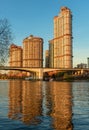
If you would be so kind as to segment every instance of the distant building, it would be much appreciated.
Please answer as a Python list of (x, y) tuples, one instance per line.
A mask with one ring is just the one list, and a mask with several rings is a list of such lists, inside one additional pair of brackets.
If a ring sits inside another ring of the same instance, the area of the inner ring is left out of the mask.
[(23, 53), (22, 48), (21, 46), (14, 45), (16, 44), (11, 44), (9, 52), (10, 56), (9, 63), (10, 67), (22, 67), (22, 51)]
[(49, 67), (52, 68), (54, 67), (54, 44), (53, 40), (50, 40), (49, 43)]
[[(22, 55), (23, 51), (21, 46), (18, 46), (14, 44), (11, 44), (9, 51), (9, 66), (12, 67), (22, 67)], [(10, 70), (8, 73), (9, 76), (15, 75), (13, 76), (20, 74), (18, 73), (22, 73), (20, 71)]]
[(83, 63), (79, 63), (81, 64), (77, 64), (77, 68), (87, 68), (87, 64)]
[(30, 36), (24, 39), (23, 42), (23, 67), (43, 67), (43, 39), (39, 37), (35, 37), (32, 35), (30, 35)]
[(73, 65), (72, 60), (73, 55), (72, 52), (72, 15), (70, 9), (67, 8), (67, 7), (63, 7), (62, 6), (61, 11), (58, 16), (55, 16), (54, 19), (54, 39), (49, 41), (49, 45), (50, 51), (48, 52), (52, 52), (50, 54), (50, 60), (51, 66), (53, 66), (55, 68), (72, 68), (72, 63)]
[(46, 50), (45, 53), (45, 67), (48, 68), (49, 68), (49, 50)]
[(87, 59), (87, 66), (89, 69), (89, 56)]

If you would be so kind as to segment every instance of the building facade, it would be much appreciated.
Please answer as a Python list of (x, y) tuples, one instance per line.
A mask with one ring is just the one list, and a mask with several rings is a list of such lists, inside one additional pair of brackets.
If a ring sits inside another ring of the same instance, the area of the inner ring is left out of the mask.
[(49, 67), (52, 68), (54, 67), (54, 40), (50, 40), (49, 43)]
[(49, 50), (46, 50), (45, 53), (45, 67), (48, 68), (49, 68)]
[(23, 42), (23, 67), (43, 67), (43, 39), (39, 37), (35, 37), (32, 35), (30, 35), (30, 36), (24, 39)]
[(87, 59), (87, 66), (89, 69), (89, 56)]
[(81, 64), (77, 64), (77, 68), (87, 68), (87, 64), (83, 63), (79, 63)]
[(18, 46), (14, 44), (11, 44), (9, 52), (10, 56), (8, 57), (10, 57), (9, 62), (10, 67), (22, 67), (22, 52), (23, 54), (22, 47), (20, 46)]
[(52, 46), (49, 48), (52, 48), (53, 45), (53, 47), (54, 48), (50, 51), (51, 53), (51, 60), (52, 58), (52, 54), (53, 56), (53, 61), (51, 61), (51, 63), (53, 62), (53, 67), (56, 68), (72, 68), (72, 56), (73, 58), (72, 53), (72, 15), (70, 9), (69, 9), (66, 7), (62, 7), (60, 12), (59, 15), (54, 17), (54, 37), (52, 41), (54, 43), (52, 44), (54, 45), (50, 44)]

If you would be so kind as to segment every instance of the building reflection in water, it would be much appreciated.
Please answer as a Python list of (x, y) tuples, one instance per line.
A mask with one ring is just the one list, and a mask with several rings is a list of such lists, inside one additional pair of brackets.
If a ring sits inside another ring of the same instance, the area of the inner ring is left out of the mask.
[(22, 120), (25, 124), (29, 124), (33, 123), (37, 124), (39, 121), (39, 119), (35, 117), (41, 115), (41, 101), (42, 97), (41, 92), (42, 94), (41, 89), (41, 82), (36, 82), (32, 83), (28, 81), (18, 81), (12, 80), (11, 82), (10, 80), (9, 96), (9, 110), (8, 117), (12, 119), (17, 119)]
[(41, 114), (41, 103), (42, 97), (41, 86), (41, 82), (30, 82), (30, 84), (28, 80), (27, 82), (25, 81), (21, 82), (23, 83), (22, 88), (23, 86), (22, 91), (23, 89), (22, 94), (22, 112), (23, 116), (22, 121), (27, 124), (35, 123), (36, 125), (39, 121), (39, 119), (35, 117), (42, 115)]
[[(33, 124), (37, 124), (41, 123), (42, 121), (44, 119), (48, 120), (52, 119), (54, 120), (51, 120), (49, 125), (52, 129), (51, 125), (56, 130), (72, 130), (72, 100), (71, 102), (72, 96), (72, 84), (67, 82), (44, 82), (36, 81), (38, 82), (22, 81), (18, 81), (12, 80), (11, 82), (10, 80), (9, 93), (9, 110), (8, 117), (12, 119), (19, 120), (28, 125)], [(42, 118), (41, 117), (43, 116), (47, 118)], [(41, 122), (40, 123), (40, 118), (41, 120)], [(43, 124), (46, 125), (47, 127), (47, 124)]]
[(72, 100), (71, 102), (72, 94), (72, 84), (67, 82), (51, 82), (50, 84), (49, 82), (50, 93), (51, 95), (52, 109), (51, 115), (53, 119), (53, 127), (57, 130), (71, 130), (73, 129), (72, 126), (73, 128), (72, 123)]
[(9, 84), (9, 110), (8, 117), (12, 119), (20, 119), (20, 118), (22, 111), (22, 89), (21, 85), (22, 87), (22, 82), (20, 81), (11, 80)]

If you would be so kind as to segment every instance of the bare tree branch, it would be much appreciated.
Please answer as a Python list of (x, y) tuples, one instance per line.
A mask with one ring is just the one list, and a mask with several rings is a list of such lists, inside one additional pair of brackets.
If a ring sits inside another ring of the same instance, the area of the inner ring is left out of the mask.
[(7, 19), (1, 19), (0, 22), (0, 65), (4, 65), (7, 61), (9, 52), (9, 47), (11, 43), (12, 39), (11, 27)]

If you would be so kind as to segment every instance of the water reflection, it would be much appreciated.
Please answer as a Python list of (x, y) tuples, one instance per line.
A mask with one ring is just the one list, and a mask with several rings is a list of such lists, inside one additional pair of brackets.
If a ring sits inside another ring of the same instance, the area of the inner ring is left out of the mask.
[(50, 89), (51, 96), (52, 108), (51, 116), (52, 116), (54, 120), (53, 125), (56, 130), (71, 130), (73, 129), (72, 124), (72, 104), (71, 100), (72, 96), (71, 98), (72, 94), (72, 84), (70, 83), (64, 83), (55, 82), (51, 83), (49, 87)]
[(40, 115), (41, 115), (41, 105), (42, 95), (41, 86), (40, 82), (34, 82), (36, 83), (31, 82), (30, 85), (28, 80), (28, 82), (24, 81), (22, 83), (22, 112), (23, 116), (22, 121), (26, 123), (27, 124), (36, 123), (40, 121), (36, 118), (36, 117)]
[(74, 126), (74, 130), (80, 129), (81, 130), (85, 130), (83, 129), (88, 130), (89, 130), (89, 82), (76, 82), (78, 83), (73, 83), (73, 90), (72, 88), (73, 94), (73, 108), (72, 110), (74, 114), (73, 115), (72, 119)]
[(8, 117), (12, 119), (16, 119), (21, 120), (26, 124), (37, 123), (38, 121), (39, 120), (35, 117), (41, 114), (41, 101), (42, 97), (41, 86), (40, 82), (30, 83), (28, 82), (30, 81), (16, 81), (12, 80), (14, 81), (10, 81), (9, 96), (9, 112)]
[[(72, 130), (72, 104), (71, 100), (72, 96), (72, 87), (71, 83), (51, 82), (44, 82), (36, 81), (38, 82), (23, 81), (19, 81), (11, 80), (9, 86), (9, 108), (8, 117), (12, 119), (19, 120), (28, 125), (33, 124), (35, 125), (40, 124), (46, 120), (44, 125), (48, 127), (47, 125), (49, 125), (46, 123), (49, 123), (51, 130), (53, 129), (58, 130)], [(46, 121), (49, 120), (51, 121), (49, 122)], [(53, 120), (50, 120), (51, 117)], [(42, 118), (43, 117), (45, 118)]]
[(12, 119), (20, 119), (20, 116), (22, 112), (22, 89), (21, 85), (22, 87), (22, 82), (21, 81), (17, 81), (17, 82), (13, 80), (14, 81), (10, 81), (9, 88), (9, 110), (8, 117)]

